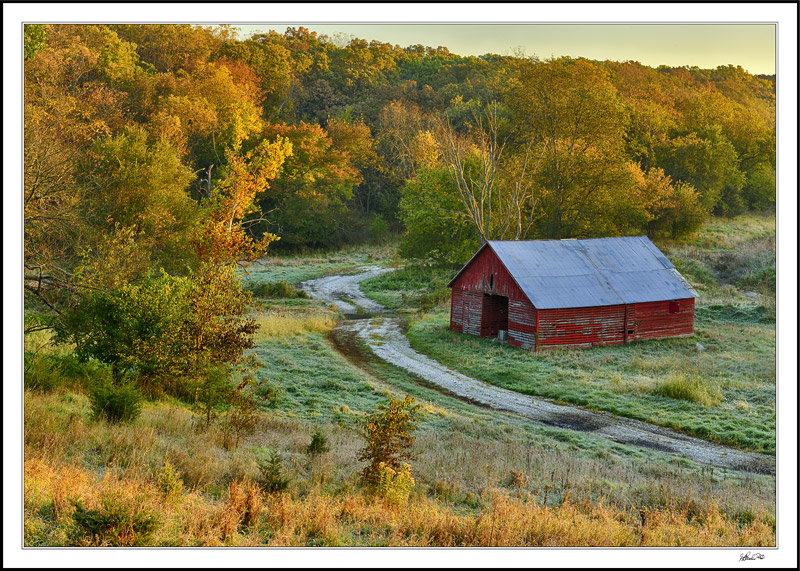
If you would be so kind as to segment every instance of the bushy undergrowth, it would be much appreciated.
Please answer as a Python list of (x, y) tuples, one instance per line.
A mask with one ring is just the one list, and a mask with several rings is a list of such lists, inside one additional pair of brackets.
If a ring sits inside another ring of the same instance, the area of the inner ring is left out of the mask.
[(265, 495), (253, 484), (233, 479), (217, 500), (191, 490), (184, 492), (182, 502), (165, 503), (152, 496), (153, 486), (145, 482), (120, 478), (98, 478), (84, 469), (79, 471), (81, 502), (65, 517), (48, 520), (46, 503), (57, 491), (45, 481), (60, 482), (69, 468), (47, 460), (38, 459), (26, 465), (27, 490), (36, 490), (37, 498), (26, 492), (26, 545), (138, 546), (143, 545), (230, 546), (496, 546), (734, 546), (765, 547), (775, 545), (775, 521), (766, 511), (758, 511), (742, 523), (721, 512), (713, 501), (700, 505), (687, 499), (670, 501), (664, 507), (628, 509), (606, 501), (590, 501), (584, 498), (566, 498), (547, 506), (530, 497), (521, 497), (490, 487), (477, 498), (479, 509), (468, 513), (426, 496), (410, 492), (413, 479), (405, 472), (396, 475), (379, 502), (357, 489), (342, 490), (335, 495), (316, 488), (303, 497), (284, 492)]
[(159, 523), (158, 516), (144, 507), (143, 497), (126, 497), (117, 492), (103, 494), (100, 498), (100, 506), (94, 509), (86, 509), (80, 501), (76, 502), (73, 517), (77, 530), (75, 541), (78, 545), (86, 543), (91, 546), (105, 546), (124, 547), (148, 545)]
[(79, 360), (74, 354), (51, 351), (41, 352), (26, 351), (24, 355), (24, 388), (34, 390), (51, 391), (61, 387), (76, 390), (89, 387), (106, 379), (110, 373), (107, 367), (94, 360), (86, 361)]
[(411, 466), (405, 462), (399, 470), (395, 470), (383, 462), (378, 465), (377, 493), (386, 501), (388, 506), (396, 507), (405, 505), (407, 503), (412, 490), (415, 485), (415, 481), (411, 473)]
[(134, 421), (141, 412), (143, 398), (135, 383), (129, 381), (114, 385), (109, 379), (93, 384), (89, 389), (89, 397), (93, 419), (102, 419), (113, 423)]
[(308, 295), (304, 290), (295, 288), (295, 286), (283, 280), (273, 282), (266, 282), (251, 284), (246, 288), (258, 297), (268, 298), (309, 299)]
[(401, 470), (401, 460), (411, 458), (411, 450), (415, 437), (413, 433), (419, 420), (419, 412), (421, 407), (410, 394), (401, 401), (390, 397), (387, 403), (382, 403), (372, 412), (364, 417), (360, 422), (361, 432), (367, 442), (357, 459), (369, 462), (362, 472), (363, 479), (372, 484), (376, 484), (384, 475), (384, 467), (396, 471)]

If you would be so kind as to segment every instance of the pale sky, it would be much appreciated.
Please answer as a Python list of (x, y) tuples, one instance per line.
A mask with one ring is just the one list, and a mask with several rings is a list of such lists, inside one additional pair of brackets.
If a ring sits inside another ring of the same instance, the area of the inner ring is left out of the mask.
[(367, 40), (377, 40), (406, 47), (410, 45), (445, 46), (453, 53), (466, 56), (490, 53), (513, 55), (520, 47), (525, 55), (535, 55), (543, 59), (553, 56), (585, 57), (594, 60), (637, 61), (648, 66), (695, 66), (708, 69), (730, 64), (737, 65), (754, 74), (775, 74), (775, 25), (771, 24), (312, 24), (296, 23), (235, 24), (244, 36), (260, 31), (274, 30), (282, 33), (290, 26), (301, 26), (331, 37), (338, 33)]

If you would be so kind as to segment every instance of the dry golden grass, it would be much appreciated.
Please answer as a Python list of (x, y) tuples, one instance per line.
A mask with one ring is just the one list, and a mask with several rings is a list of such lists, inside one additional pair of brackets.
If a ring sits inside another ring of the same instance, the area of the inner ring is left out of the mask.
[(256, 343), (277, 337), (284, 337), (317, 332), (326, 333), (332, 330), (336, 325), (338, 320), (335, 313), (329, 311), (313, 310), (302, 312), (295, 310), (272, 310), (267, 312), (257, 314), (251, 317), (256, 321), (258, 328), (254, 337)]
[[(144, 544), (160, 546), (334, 546), (719, 545), (775, 545), (774, 516), (757, 507), (775, 501), (769, 490), (755, 483), (745, 489), (708, 480), (702, 490), (690, 491), (681, 474), (666, 475), (655, 464), (652, 473), (548, 450), (532, 443), (494, 441), (492, 436), (469, 436), (467, 430), (448, 433), (427, 432), (419, 434), (412, 468), (416, 482), (406, 503), (391, 503), (362, 489), (357, 480), (361, 466), (355, 459), (361, 444), (346, 427), (325, 426), (331, 451), (312, 459), (305, 452), (314, 428), (300, 421), (263, 415), (257, 430), (232, 451), (224, 448), (224, 436), (218, 424), (196, 431), (191, 410), (167, 404), (147, 405), (136, 422), (125, 426), (91, 421), (86, 397), (63, 391), (45, 393), (26, 391), (25, 422), (25, 544), (30, 546), (105, 545), (110, 540), (87, 535), (74, 522), (75, 500), (90, 510), (102, 510), (109, 501), (127, 513), (156, 516), (158, 526)], [(253, 483), (260, 477), (256, 461), (269, 450), (281, 450), (290, 485), (283, 493), (266, 494)], [(163, 493), (161, 481), (166, 461), (174, 467), (182, 483), (175, 498)], [(133, 545), (143, 540), (128, 529), (120, 541)], [(541, 499), (542, 486), (550, 481), (549, 501)], [(606, 498), (615, 490), (617, 504)]]
[[(315, 488), (302, 498), (287, 492), (265, 496), (252, 482), (232, 481), (218, 500), (194, 490), (186, 491), (178, 503), (164, 501), (153, 483), (111, 469), (102, 477), (78, 467), (53, 462), (39, 457), (25, 462), (26, 536), (63, 545), (97, 545), (90, 537), (82, 536), (71, 521), (73, 498), (91, 507), (99, 506), (105, 497), (157, 517), (158, 525), (151, 539), (153, 545), (324, 546), (637, 546), (767, 546), (776, 544), (774, 529), (767, 513), (758, 513), (750, 523), (741, 524), (720, 513), (714, 502), (700, 508), (692, 504), (676, 505), (654, 510), (632, 510), (597, 502), (566, 499), (556, 506), (542, 506), (533, 499), (512, 496), (503, 490), (486, 491), (485, 506), (476, 513), (457, 513), (452, 507), (421, 495), (413, 495), (406, 505), (397, 506), (357, 489), (333, 496)], [(52, 516), (49, 535), (43, 538), (44, 519)]]

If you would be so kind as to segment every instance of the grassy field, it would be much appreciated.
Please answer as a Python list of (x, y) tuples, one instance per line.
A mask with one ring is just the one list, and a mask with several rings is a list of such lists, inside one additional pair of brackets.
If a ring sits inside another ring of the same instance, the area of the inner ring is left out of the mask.
[[(774, 326), (748, 321), (721, 321), (698, 318), (694, 338), (636, 342), (623, 346), (595, 348), (590, 351), (575, 349), (550, 350), (534, 353), (449, 331), (449, 313), (439, 311), (410, 323), (408, 335), (413, 347), (448, 366), (474, 377), (521, 393), (541, 396), (674, 428), (707, 439), (751, 450), (775, 454), (775, 397)], [(707, 348), (700, 353), (695, 347), (697, 341)]]
[[(326, 257), (272, 260), (252, 269), (245, 282), (260, 294), (250, 313), (259, 326), (253, 351), (259, 362), (256, 388), (271, 404), (258, 413), (255, 428), (234, 443), (220, 421), (207, 426), (190, 405), (163, 395), (145, 403), (141, 416), (128, 425), (92, 420), (86, 385), (107, 372), (97, 364), (76, 362), (69, 347), (53, 347), (43, 332), (26, 339), (24, 534), (26, 546), (98, 545), (211, 546), (341, 546), (726, 545), (759, 546), (775, 544), (775, 478), (713, 468), (641, 448), (620, 445), (590, 434), (530, 423), (514, 415), (478, 407), (452, 397), (375, 358), (357, 342), (332, 330), (341, 317), (318, 301), (296, 297), (286, 285), (367, 264), (392, 265), (393, 249), (363, 248)], [(527, 390), (525, 368), (542, 373), (569, 398), (605, 401), (666, 423), (696, 424), (766, 451), (774, 450), (774, 338), (773, 313), (753, 301), (733, 305), (724, 295), (747, 301), (736, 285), (710, 284), (720, 295), (698, 309), (698, 338), (708, 349), (693, 353), (694, 340), (669, 340), (588, 351), (558, 351), (538, 355), (451, 333), (446, 328), (447, 270), (411, 266), (376, 278), (363, 288), (395, 309), (416, 312), (409, 331), (415, 345), (429, 345), (433, 357), (456, 360), (456, 368), (506, 378), (518, 374), (515, 389)], [(407, 499), (398, 502), (361, 484), (359, 419), (392, 396), (400, 398), (411, 393), (423, 407), (410, 462), (415, 483)], [(315, 430), (327, 437), (328, 451), (314, 456), (307, 451)]]
[(361, 282), (361, 289), (367, 296), (388, 308), (399, 312), (408, 311), (417, 311), (421, 309), (430, 309), (449, 299), (450, 291), (446, 285), (459, 268), (443, 268), (422, 264), (410, 264), (393, 272), (383, 274)]
[[(340, 355), (322, 333), (314, 332), (261, 341), (257, 346), (262, 384), (281, 389), (274, 408), (261, 414), (257, 429), (232, 448), (220, 424), (205, 428), (187, 405), (162, 400), (146, 404), (141, 416), (129, 426), (89, 420), (89, 401), (78, 385), (26, 392), (25, 425), (25, 545), (563, 545), (774, 545), (774, 479), (713, 469), (646, 450), (618, 445), (592, 435), (527, 423), (512, 415), (481, 409), (439, 393), (386, 364), (366, 362), (357, 367)], [(406, 505), (394, 506), (360, 485), (357, 452), (363, 445), (354, 421), (391, 395), (402, 396), (408, 391), (424, 406), (411, 463), (416, 484)], [(154, 524), (126, 533), (92, 537), (76, 518), (77, 503), (107, 518), (114, 516)], [(258, 464), (274, 452), (279, 453), (286, 489), (268, 494), (258, 483), (265, 479)], [(306, 450), (315, 428), (326, 434), (330, 451), (313, 458)], [(165, 483), (166, 462), (177, 472), (180, 490), (173, 494)]]
[[(141, 417), (128, 426), (90, 420), (89, 403), (76, 370), (48, 389), (26, 391), (25, 426), (26, 486), (26, 545), (490, 545), (754, 545), (774, 543), (774, 479), (713, 469), (644, 449), (622, 446), (592, 435), (529, 423), (516, 416), (475, 407), (425, 386), (398, 369), (356, 353), (354, 363), (340, 355), (325, 332), (332, 325), (306, 313), (307, 324), (297, 315), (294, 328), (280, 337), (260, 337), (255, 350), (261, 364), (258, 374), (260, 388), (278, 392), (272, 408), (261, 414), (257, 429), (232, 448), (220, 424), (205, 428), (187, 405), (163, 399), (146, 404)], [(411, 462), (416, 483), (407, 504), (399, 508), (360, 486), (357, 453), (363, 444), (355, 421), (391, 395), (401, 397), (408, 392), (424, 406)], [(91, 537), (76, 521), (77, 503), (107, 517), (115, 515), (143, 522), (155, 517), (153, 525), (122, 536)], [(274, 452), (279, 452), (286, 490), (267, 494), (257, 483), (264, 478), (258, 464)], [(327, 435), (330, 452), (312, 458), (306, 450), (315, 428)], [(166, 461), (177, 471), (181, 492), (168, 495), (164, 483)]]
[[(774, 254), (775, 230), (774, 217), (747, 216), (733, 220), (714, 220), (708, 223), (688, 245), (659, 244), (698, 292), (694, 338), (641, 341), (622, 346), (584, 349), (557, 349), (534, 353), (449, 331), (449, 308), (446, 302), (434, 310), (418, 314), (409, 326), (408, 335), (413, 347), (451, 367), (479, 379), (526, 394), (537, 395), (674, 428), (693, 435), (749, 450), (775, 454), (775, 393), (776, 385), (775, 294), (774, 290), (775, 258)], [(705, 350), (696, 350), (698, 341)]]
[(396, 245), (385, 245), (383, 246), (362, 246), (346, 248), (341, 250), (317, 255), (285, 257), (268, 256), (259, 260), (240, 270), (243, 284), (247, 287), (283, 281), (289, 284), (296, 284), (303, 281), (337, 273), (344, 273), (365, 265), (388, 265), (396, 258)]

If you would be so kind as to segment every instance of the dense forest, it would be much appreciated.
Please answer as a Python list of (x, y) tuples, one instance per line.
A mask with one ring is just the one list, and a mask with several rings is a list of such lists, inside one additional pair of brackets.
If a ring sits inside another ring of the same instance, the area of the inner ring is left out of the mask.
[[(52, 327), (84, 356), (98, 358), (118, 369), (155, 374), (241, 361), (253, 326), (240, 318), (248, 299), (234, 275), (238, 263), (274, 251), (322, 249), (400, 236), (403, 257), (461, 263), (485, 240), (643, 235), (675, 240), (694, 232), (707, 217), (775, 208), (775, 77), (757, 77), (733, 65), (714, 69), (648, 67), (638, 63), (502, 56), (461, 57), (444, 47), (398, 46), (355, 38), (321, 36), (302, 27), (239, 39), (231, 26), (126, 25), (27, 25), (24, 38), (24, 204), (26, 331)], [(141, 335), (156, 326), (160, 335)]]

